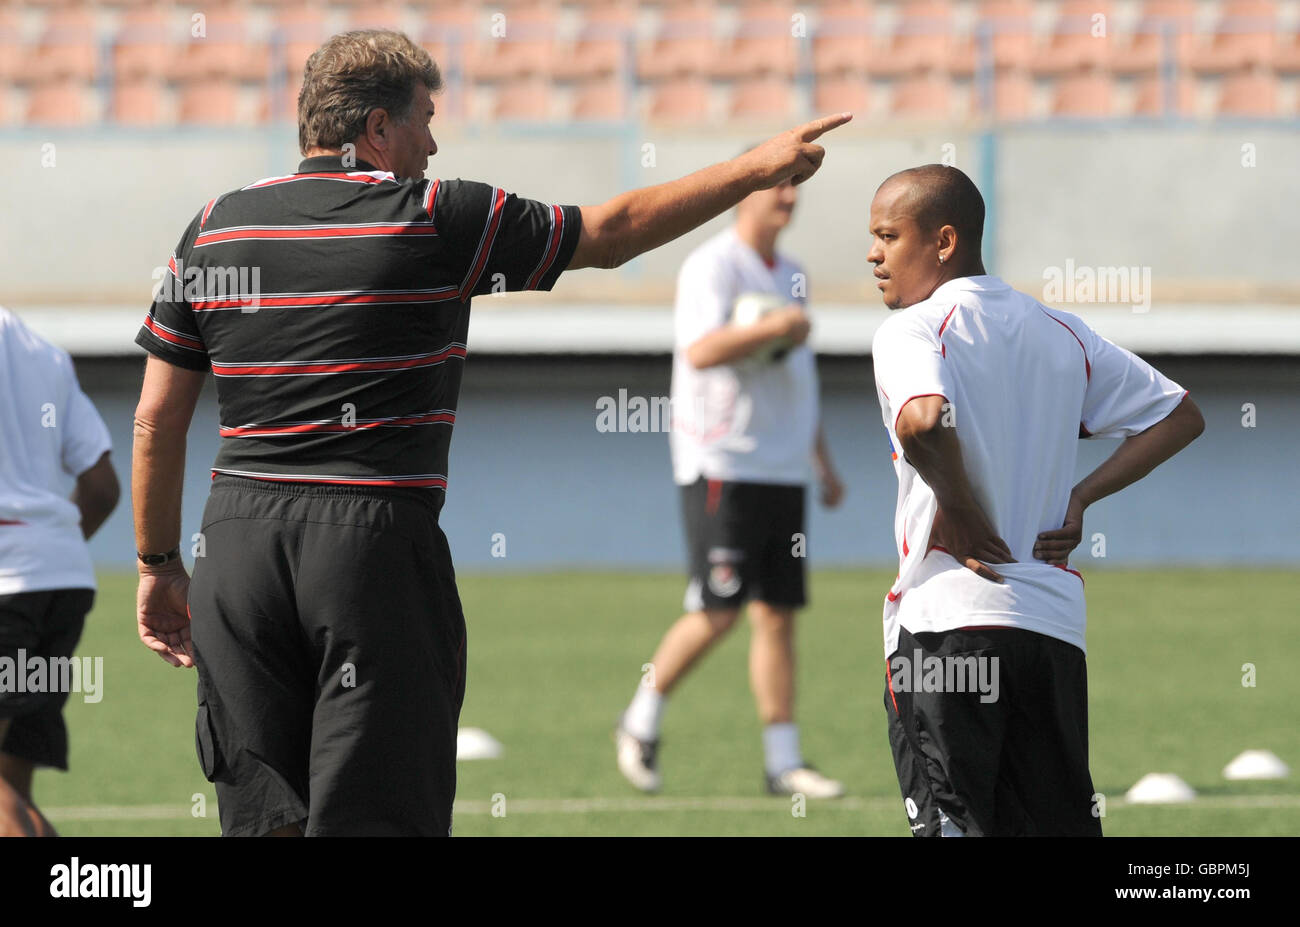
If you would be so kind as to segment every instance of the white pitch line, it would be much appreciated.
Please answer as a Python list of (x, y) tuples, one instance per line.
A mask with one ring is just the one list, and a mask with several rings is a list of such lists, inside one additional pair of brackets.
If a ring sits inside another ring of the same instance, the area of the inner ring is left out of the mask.
[[(506, 813), (511, 814), (563, 814), (634, 813), (679, 811), (744, 812), (788, 810), (790, 800), (781, 798), (725, 797), (674, 798), (670, 797), (587, 798), (571, 799), (512, 799), (506, 796)], [(100, 821), (173, 820), (191, 817), (191, 805), (105, 805), (54, 807), (41, 809), (53, 821)], [(1196, 809), (1300, 808), (1300, 794), (1270, 795), (1206, 796), (1187, 802), (1153, 804), (1134, 804), (1121, 799), (1108, 800), (1107, 810), (1138, 807)], [(900, 806), (900, 800), (892, 797), (848, 797), (836, 800), (809, 801), (808, 810), (849, 812), (890, 810)], [(491, 801), (462, 800), (455, 803), (454, 813), (464, 815), (486, 815), (492, 813), (495, 803)]]

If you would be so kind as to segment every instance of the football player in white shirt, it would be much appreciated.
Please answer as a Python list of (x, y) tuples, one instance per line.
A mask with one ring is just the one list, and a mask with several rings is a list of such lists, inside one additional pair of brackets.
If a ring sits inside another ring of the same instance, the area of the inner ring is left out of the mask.
[[(900, 486), (894, 527), (900, 573), (883, 604), (887, 680), (884, 695), (892, 750), (913, 835), (1101, 835), (1088, 763), (1084, 583), (1067, 559), (1081, 540), (1086, 507), (1140, 479), (1200, 435), (1204, 421), (1185, 391), (1139, 358), (1096, 334), (1079, 317), (1044, 306), (985, 272), (980, 251), (985, 206), (975, 185), (957, 168), (930, 165), (894, 174), (880, 186), (870, 206), (871, 261), (886, 305), (897, 312), (879, 327), (872, 348), (878, 396)], [(1124, 438), (1113, 455), (1077, 484), (1072, 486), (1079, 437)]]
[(36, 660), (55, 671), (55, 661), (72, 655), (95, 595), (95, 578), (86, 542), (115, 508), (121, 491), (109, 457), (111, 444), (106, 426), (79, 385), (69, 355), (31, 332), (18, 318), (0, 306), (0, 772), (0, 836), (53, 836), (54, 830), (32, 801), (32, 778), (36, 765), (67, 769), (67, 733), (61, 713), (68, 691), (39, 691), (18, 682), (18, 674), (30, 673)]
[[(633, 785), (645, 791), (659, 790), (658, 744), (665, 699), (699, 659), (733, 627), (746, 601), (752, 629), (749, 675), (763, 729), (767, 791), (830, 798), (843, 794), (842, 784), (823, 775), (803, 760), (794, 715), (794, 622), (797, 609), (805, 605), (804, 490), (816, 470), (823, 505), (836, 506), (844, 493), (820, 429), (815, 354), (805, 342), (811, 326), (804, 310), (807, 288), (801, 267), (776, 250), (777, 237), (790, 221), (799, 189), (788, 182), (750, 195), (738, 205), (735, 224), (698, 247), (683, 264), (677, 286), (671, 446), (675, 481), (680, 485), (691, 563), (684, 613), (665, 635), (652, 660), (654, 672), (647, 674), (615, 731), (618, 767)], [(755, 322), (739, 325), (732, 312), (740, 297), (766, 302), (771, 311)]]

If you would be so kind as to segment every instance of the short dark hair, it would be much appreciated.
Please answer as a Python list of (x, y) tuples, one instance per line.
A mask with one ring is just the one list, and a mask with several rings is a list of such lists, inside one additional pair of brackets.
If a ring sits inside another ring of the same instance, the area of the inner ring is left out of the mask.
[(880, 190), (892, 183), (904, 183), (908, 186), (903, 210), (914, 218), (923, 231), (932, 231), (949, 224), (958, 231), (959, 239), (973, 245), (973, 253), (978, 254), (980, 250), (985, 216), (985, 205), (979, 190), (966, 174), (957, 168), (939, 164), (930, 164), (900, 171), (890, 176), (881, 184)]
[(359, 30), (333, 36), (311, 55), (306, 63), (303, 85), (298, 98), (298, 121), (300, 148), (303, 154), (314, 148), (338, 149), (362, 136), (370, 111), (382, 107), (398, 122), (408, 118), (415, 85), (422, 82), (432, 93), (443, 89), (440, 70), (427, 52), (402, 33), (385, 30)]

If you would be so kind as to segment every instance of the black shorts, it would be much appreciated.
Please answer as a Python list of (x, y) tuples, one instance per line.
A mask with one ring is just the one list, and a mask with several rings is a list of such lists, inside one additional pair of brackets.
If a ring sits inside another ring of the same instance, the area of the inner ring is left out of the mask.
[[(34, 656), (48, 668), (51, 661), (71, 657), (81, 636), (85, 618), (94, 602), (94, 589), (59, 589), (16, 593), (0, 596), (0, 656), (15, 673), (25, 671), (18, 661), (29, 666)], [(19, 687), (16, 674), (11, 684), (0, 685), (0, 719), (11, 719), (9, 729), (0, 746), (0, 752), (42, 766), (67, 770), (68, 737), (62, 711), (70, 692), (61, 684), (54, 686), (44, 683), (44, 689), (55, 688), (60, 691), (18, 691), (29, 687), (25, 680)], [(49, 680), (54, 674), (47, 672), (44, 677)]]
[(439, 526), (437, 500), (423, 490), (274, 483), (218, 474), (205, 510), (202, 532), (204, 556), (196, 558), (189, 603), (199, 681), (196, 746), (202, 771), (216, 786), (223, 835), (255, 835), (302, 820), (308, 835), (449, 835), (455, 786), (456, 734), (465, 685), (465, 626), (446, 539)]
[(683, 607), (689, 612), (718, 608), (737, 608), (747, 600), (758, 600), (771, 605), (797, 608), (806, 605), (806, 536), (804, 530), (805, 490), (804, 486), (715, 481), (702, 478), (681, 489), (688, 550), (689, 583)]
[(1100, 819), (1088, 766), (1086, 659), (1079, 648), (1051, 637), (1016, 628), (969, 628), (952, 631), (913, 634), (901, 629), (898, 650), (888, 659), (884, 698), (891, 747), (910, 825), (914, 836), (940, 836), (942, 812), (966, 836), (1101, 836)]

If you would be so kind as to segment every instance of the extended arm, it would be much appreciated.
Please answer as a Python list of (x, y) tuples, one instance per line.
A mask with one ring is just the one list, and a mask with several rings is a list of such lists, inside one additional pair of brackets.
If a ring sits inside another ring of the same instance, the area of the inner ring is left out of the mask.
[(811, 143), (820, 135), (850, 120), (850, 113), (827, 116), (781, 134), (738, 157), (703, 169), (673, 181), (621, 194), (601, 205), (582, 207), (582, 231), (568, 270), (586, 267), (615, 268), (636, 256), (678, 238), (737, 204), (752, 192), (765, 189), (789, 179), (798, 184), (818, 171), (825, 153), (823, 147)]

